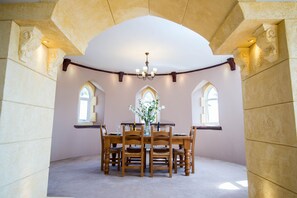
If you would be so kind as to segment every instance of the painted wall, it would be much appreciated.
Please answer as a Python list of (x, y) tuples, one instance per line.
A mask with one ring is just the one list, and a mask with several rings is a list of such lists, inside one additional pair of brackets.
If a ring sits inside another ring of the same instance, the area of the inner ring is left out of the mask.
[(105, 93), (105, 113), (104, 122), (107, 126), (109, 130), (116, 130), (121, 122), (129, 122), (134, 121), (134, 114), (127, 109), (130, 104), (135, 105), (135, 94), (142, 88), (147, 85), (152, 86), (158, 93), (162, 105), (166, 105), (166, 109), (161, 112), (161, 121), (166, 122), (174, 122), (176, 125), (174, 132), (188, 132), (192, 122), (192, 93), (195, 88), (201, 81), (206, 80), (212, 83), (217, 89), (219, 93), (220, 123), (223, 129), (222, 131), (212, 131), (210, 130), (198, 131), (197, 138), (196, 153), (200, 156), (223, 160), (243, 164), (245, 164), (244, 135), (242, 103), (241, 81), (239, 68), (235, 71), (230, 71), (228, 64), (220, 67), (194, 73), (178, 75), (176, 84), (172, 82), (171, 76), (157, 77), (152, 81), (144, 81), (131, 76), (124, 76), (124, 82), (120, 83), (117, 75), (97, 72), (70, 65), (67, 72), (59, 71), (58, 76), (54, 120), (51, 161), (78, 156), (96, 154), (100, 152), (100, 142), (98, 129), (76, 129), (72, 126), (76, 123), (77, 117), (78, 93), (81, 86), (87, 81), (93, 81), (97, 83), (101, 86)]

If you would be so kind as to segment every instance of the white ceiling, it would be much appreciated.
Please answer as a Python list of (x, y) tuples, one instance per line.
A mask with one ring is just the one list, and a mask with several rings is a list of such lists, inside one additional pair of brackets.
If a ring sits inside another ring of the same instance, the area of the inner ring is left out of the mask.
[(149, 64), (150, 68), (156, 67), (159, 73), (168, 73), (174, 71), (178, 72), (192, 70), (210, 66), (224, 62), (231, 56), (214, 56), (208, 44), (208, 41), (196, 33), (178, 24), (158, 17), (148, 16), (133, 19), (114, 26), (103, 32), (90, 41), (84, 56), (74, 57), (68, 57), (74, 62), (100, 69), (118, 72), (119, 71), (134, 73), (137, 68), (142, 69), (145, 61), (145, 52), (149, 52)]

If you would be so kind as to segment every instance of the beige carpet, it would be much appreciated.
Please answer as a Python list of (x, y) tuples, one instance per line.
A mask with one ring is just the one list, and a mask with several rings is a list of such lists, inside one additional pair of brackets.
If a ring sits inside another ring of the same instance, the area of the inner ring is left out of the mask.
[(148, 169), (144, 178), (140, 178), (138, 172), (128, 172), (125, 177), (121, 177), (119, 172), (113, 167), (108, 176), (104, 175), (100, 170), (100, 161), (98, 156), (89, 156), (59, 161), (51, 163), (50, 169), (48, 193), (48, 197), (64, 197), (87, 198), (116, 198), (114, 197), (133, 198), (185, 198), (244, 198), (248, 197), (246, 169), (244, 166), (216, 160), (212, 160), (204, 158), (196, 158), (196, 173), (186, 177), (182, 169), (179, 170), (177, 174), (173, 174), (173, 178), (168, 178), (168, 174), (163, 172), (157, 172), (153, 178), (149, 177)]

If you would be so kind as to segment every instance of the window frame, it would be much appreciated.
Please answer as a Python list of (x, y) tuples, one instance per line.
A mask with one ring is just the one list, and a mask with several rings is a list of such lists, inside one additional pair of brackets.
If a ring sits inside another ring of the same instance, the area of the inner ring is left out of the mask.
[[(78, 114), (77, 121), (78, 123), (83, 125), (88, 124), (92, 124), (96, 121), (92, 121), (92, 114), (94, 106), (92, 103), (92, 101), (95, 95), (95, 86), (89, 82), (86, 82), (81, 88), (79, 92), (78, 103)], [(81, 116), (81, 102), (83, 101), (87, 101), (87, 118), (85, 119), (81, 119), (80, 114)], [(85, 88), (88, 92), (89, 96), (88, 98), (81, 97), (81, 94), (84, 90)]]
[[(215, 86), (214, 87), (211, 83), (207, 83), (204, 87), (203, 92), (203, 100), (204, 107), (203, 105), (203, 110), (202, 114), (203, 114), (201, 122), (204, 126), (218, 126), (220, 125), (219, 120), (219, 101), (218, 92)], [(217, 105), (217, 118), (218, 122), (211, 122), (209, 121), (210, 113), (208, 106), (208, 105), (210, 101), (216, 101)], [(209, 95), (212, 90), (213, 90), (216, 92), (217, 96), (216, 98), (209, 98)]]
[[(139, 106), (138, 101), (139, 99), (143, 100), (144, 97), (147, 92), (150, 92), (155, 100), (156, 99), (158, 98), (158, 94), (157, 91), (153, 88), (149, 86), (147, 86), (143, 88), (137, 92), (136, 96), (135, 107), (138, 108)], [(143, 123), (144, 123), (143, 119), (142, 121), (141, 118), (136, 114), (135, 113), (135, 118), (136, 122)], [(156, 118), (154, 122), (156, 122), (157, 123), (160, 119), (160, 112), (158, 112), (156, 116)]]

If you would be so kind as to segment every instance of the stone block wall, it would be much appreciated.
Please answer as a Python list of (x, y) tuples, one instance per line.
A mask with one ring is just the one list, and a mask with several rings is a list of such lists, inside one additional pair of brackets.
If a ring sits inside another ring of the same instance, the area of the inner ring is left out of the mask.
[(48, 59), (48, 49), (41, 44), (37, 49), (32, 51), (31, 58), (27, 63), (20, 61), (19, 56), (20, 27), (15, 23), (11, 21), (0, 21), (0, 119), (0, 197), (11, 198), (19, 197), (24, 198), (38, 198), (47, 197), (48, 170), (49, 166), (52, 128), (53, 122), (54, 106), (56, 83), (56, 77), (48, 75), (47, 67)]
[[(270, 38), (264, 41), (259, 38), (249, 51), (250, 62), (248, 74), (243, 76), (242, 84), (243, 88), (245, 127), (246, 151), (249, 186), (249, 197), (260, 198), (297, 197), (297, 144), (296, 121), (296, 104), (294, 95), (297, 91), (295, 87), (297, 65), (291, 55), (290, 46), (295, 44), (288, 39), (291, 33), (289, 29), (293, 26), (289, 26), (286, 20), (277, 25), (277, 31), (273, 34), (277, 36), (277, 53), (274, 53)], [(268, 57), (277, 56), (274, 61), (268, 60)], [(265, 42), (264, 48), (259, 42)]]

